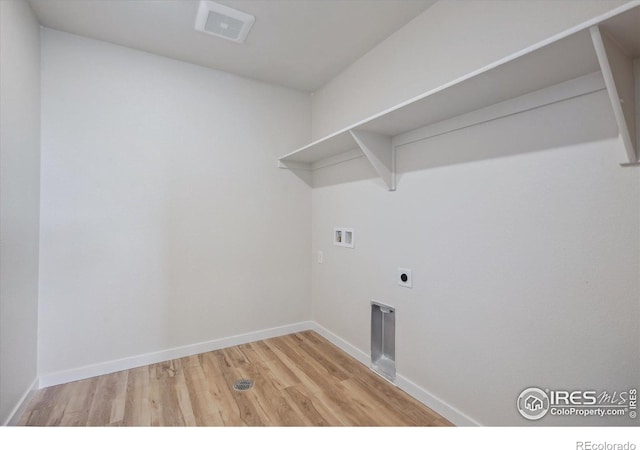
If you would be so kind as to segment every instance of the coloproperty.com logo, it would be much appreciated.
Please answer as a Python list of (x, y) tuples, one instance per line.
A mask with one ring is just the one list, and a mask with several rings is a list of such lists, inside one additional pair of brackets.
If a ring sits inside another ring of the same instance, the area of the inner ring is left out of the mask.
[(521, 392), (517, 400), (517, 409), (523, 417), (529, 420), (539, 420), (547, 415), (558, 416), (608, 417), (619, 416), (626, 416), (630, 419), (637, 419), (637, 389), (633, 388), (625, 391), (567, 390), (559, 390), (541, 389), (537, 387), (530, 387)]

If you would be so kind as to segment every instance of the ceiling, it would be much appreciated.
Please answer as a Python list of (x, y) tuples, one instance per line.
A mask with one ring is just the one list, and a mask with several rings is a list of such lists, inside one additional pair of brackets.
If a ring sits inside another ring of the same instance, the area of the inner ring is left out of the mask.
[(303, 91), (315, 91), (359, 58), (433, 4), (436, 0), (219, 0), (218, 2), (255, 16), (256, 20), (244, 44), (239, 44), (196, 31), (194, 25), (199, 2), (195, 0), (28, 0), (43, 26), (109, 42)]

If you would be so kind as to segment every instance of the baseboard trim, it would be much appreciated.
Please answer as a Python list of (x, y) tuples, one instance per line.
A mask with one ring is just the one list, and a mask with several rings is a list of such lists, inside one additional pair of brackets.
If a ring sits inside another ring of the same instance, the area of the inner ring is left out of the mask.
[(336, 335), (316, 322), (312, 322), (313, 326), (312, 330), (319, 334), (330, 342), (338, 347), (363, 364), (368, 367), (370, 366), (370, 356), (356, 347)]
[[(445, 418), (457, 426), (481, 426), (481, 424), (469, 417), (423, 388), (417, 385), (402, 375), (397, 374), (395, 385), (406, 393)], [(333, 333), (316, 322), (312, 322), (313, 326), (313, 330), (360, 362), (364, 365), (370, 368), (370, 359), (369, 355)], [(380, 377), (386, 381), (384, 377)]]
[[(18, 419), (26, 407), (36, 386), (42, 388), (130, 369), (156, 363), (252, 342), (309, 330), (313, 330), (370, 369), (370, 359), (369, 355), (316, 322), (312, 321), (304, 321), (296, 323), (229, 337), (134, 356), (43, 375), (36, 379), (15, 408), (7, 423), (14, 418)], [(431, 393), (398, 373), (395, 385), (417, 400), (458, 426), (482, 426), (479, 422), (469, 417)]]
[(38, 388), (39, 380), (37, 376), (33, 381), (29, 387), (21, 397), (12, 410), (2, 425), (5, 426), (15, 426), (24, 412), (27, 408), (30, 401)]
[(402, 375), (396, 375), (396, 385), (412, 397), (424, 404), (431, 409), (444, 417), (457, 426), (481, 426), (483, 425), (466, 415), (426, 390), (417, 385)]
[(76, 368), (42, 375), (39, 378), (39, 388), (43, 388), (130, 369), (147, 365), (198, 354), (242, 344), (308, 330), (313, 329), (314, 323), (310, 321), (305, 321), (287, 325), (271, 328), (249, 333), (163, 350)]

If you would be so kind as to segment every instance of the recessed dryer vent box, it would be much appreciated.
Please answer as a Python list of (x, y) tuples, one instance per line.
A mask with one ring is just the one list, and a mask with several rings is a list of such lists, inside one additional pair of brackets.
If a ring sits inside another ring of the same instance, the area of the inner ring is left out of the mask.
[(374, 371), (390, 381), (394, 383), (396, 375), (395, 352), (395, 308), (372, 301), (371, 304), (371, 366)]
[(354, 248), (354, 230), (350, 228), (334, 228), (333, 233), (333, 241), (334, 245), (343, 247)]

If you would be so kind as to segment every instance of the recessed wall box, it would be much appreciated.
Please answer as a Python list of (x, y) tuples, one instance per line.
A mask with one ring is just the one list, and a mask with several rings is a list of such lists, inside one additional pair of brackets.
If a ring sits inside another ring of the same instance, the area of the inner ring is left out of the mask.
[(371, 366), (374, 371), (390, 381), (393, 382), (396, 376), (395, 351), (395, 308), (372, 301), (371, 304)]
[(354, 230), (350, 228), (334, 228), (333, 233), (333, 241), (334, 245), (343, 247), (354, 248)]

